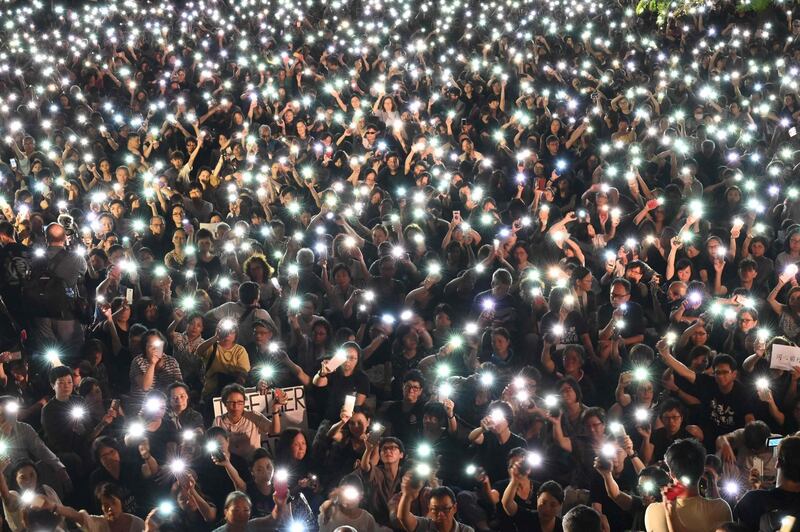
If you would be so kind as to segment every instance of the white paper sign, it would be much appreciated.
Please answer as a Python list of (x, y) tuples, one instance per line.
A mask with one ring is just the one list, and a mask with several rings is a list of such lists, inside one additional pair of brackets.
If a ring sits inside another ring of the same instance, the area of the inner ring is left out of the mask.
[[(286, 393), (288, 401), (282, 408), (281, 421), (282, 428), (292, 427), (296, 428), (305, 429), (308, 427), (306, 411), (304, 387), (300, 386), (281, 388)], [(268, 416), (271, 416), (272, 396), (269, 396), (269, 400), (254, 388), (247, 388), (245, 396), (245, 410), (263, 413)], [(215, 397), (213, 400), (214, 416), (219, 416), (226, 412), (226, 408), (222, 402), (221, 397)]]
[(800, 366), (800, 347), (780, 345), (774, 344), (772, 347), (770, 365), (771, 368), (788, 371), (792, 371), (795, 366)]

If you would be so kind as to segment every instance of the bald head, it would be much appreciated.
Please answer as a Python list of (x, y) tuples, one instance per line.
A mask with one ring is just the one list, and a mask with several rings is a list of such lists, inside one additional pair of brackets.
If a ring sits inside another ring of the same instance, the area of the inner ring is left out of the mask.
[(50, 223), (46, 228), (46, 239), (49, 245), (56, 246), (61, 246), (65, 245), (66, 241), (66, 232), (63, 226), (57, 223)]

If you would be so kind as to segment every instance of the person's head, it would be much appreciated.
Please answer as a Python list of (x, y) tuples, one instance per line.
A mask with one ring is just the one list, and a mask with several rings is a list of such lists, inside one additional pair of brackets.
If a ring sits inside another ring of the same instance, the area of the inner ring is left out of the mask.
[(568, 344), (563, 351), (563, 364), (565, 373), (569, 375), (578, 375), (584, 364), (585, 358), (585, 352), (583, 346), (576, 344)]
[(72, 395), (74, 387), (72, 370), (66, 366), (58, 366), (51, 369), (49, 373), (49, 382), (55, 393), (56, 398), (61, 401), (68, 399)]
[(169, 402), (170, 410), (178, 414), (180, 414), (188, 408), (189, 404), (189, 389), (188, 385), (180, 381), (176, 381), (168, 386), (167, 391)]
[(594, 509), (584, 505), (577, 505), (570, 510), (563, 518), (562, 523), (563, 532), (602, 532), (603, 528), (600, 514)]
[(540, 516), (544, 521), (557, 518), (561, 513), (562, 506), (564, 501), (564, 491), (560, 484), (554, 481), (545, 481), (539, 488), (537, 492), (536, 506)]
[(260, 290), (259, 285), (251, 281), (246, 281), (239, 286), (239, 299), (242, 304), (247, 307), (258, 305), (260, 296)]
[(432, 520), (436, 526), (440, 529), (454, 521), (457, 510), (456, 498), (453, 491), (449, 487), (443, 486), (431, 489), (428, 512), (428, 518)]
[(10, 487), (21, 492), (27, 490), (36, 491), (39, 484), (39, 477), (37, 468), (34, 462), (26, 458), (15, 463), (8, 473), (11, 480)]
[(399, 438), (393, 437), (381, 437), (378, 447), (380, 460), (384, 464), (398, 464), (405, 456), (405, 449), (403, 443)]
[(403, 377), (403, 399), (410, 403), (416, 403), (421, 396), (425, 385), (425, 379), (421, 372), (417, 369), (413, 369), (406, 372)]
[(646, 505), (661, 500), (660, 496), (661, 488), (669, 484), (669, 478), (666, 472), (658, 466), (648, 466), (640, 472), (638, 479), (638, 492), (643, 498)]
[(222, 389), (221, 396), (222, 402), (225, 406), (227, 410), (227, 415), (231, 420), (236, 421), (240, 420), (243, 414), (246, 400), (246, 393), (244, 387), (239, 384), (234, 383), (226, 386)]
[(623, 304), (628, 302), (630, 298), (631, 288), (631, 283), (626, 279), (618, 278), (611, 282), (610, 296), (611, 304), (615, 309), (620, 307)]
[(778, 483), (781, 484), (787, 481), (800, 485), (800, 436), (795, 435), (788, 437), (782, 439), (778, 447), (777, 456), (777, 465)]
[(118, 470), (121, 463), (121, 459), (120, 446), (116, 439), (109, 436), (101, 436), (92, 443), (92, 454), (96, 463), (100, 464), (103, 468), (109, 471), (114, 470)]
[(348, 341), (343, 344), (341, 348), (345, 352), (347, 356), (344, 363), (341, 366), (342, 372), (347, 375), (352, 374), (357, 369), (361, 356), (361, 348), (356, 342)]
[(513, 425), (514, 421), (514, 413), (510, 404), (504, 401), (493, 401), (489, 406), (488, 410), (493, 422), (491, 428), (492, 432), (498, 434), (503, 432)]
[(737, 377), (737, 362), (731, 355), (725, 354), (719, 354), (712, 360), (712, 367), (716, 383), (721, 390), (729, 390), (733, 385)]
[(581, 418), (586, 432), (595, 443), (599, 443), (605, 438), (606, 422), (607, 421), (605, 412), (602, 408), (596, 407), (590, 407), (584, 411)]
[(97, 486), (95, 490), (95, 496), (102, 510), (104, 517), (110, 522), (115, 522), (122, 515), (123, 511), (122, 503), (123, 497), (122, 491), (119, 486), (108, 482), (104, 482)]
[(580, 404), (582, 401), (582, 391), (579, 383), (572, 377), (566, 377), (556, 382), (556, 387), (563, 403), (566, 405)]
[(683, 425), (685, 414), (683, 403), (676, 399), (672, 398), (665, 400), (661, 405), (659, 416), (668, 434), (673, 435), (679, 431)]
[(681, 483), (688, 487), (692, 487), (696, 486), (705, 470), (706, 451), (702, 444), (694, 439), (682, 439), (676, 441), (670, 445), (665, 453), (664, 459), (666, 464), (669, 469), (669, 473), (673, 481)]
[(307, 436), (302, 430), (295, 428), (287, 428), (282, 431), (277, 446), (277, 455), (280, 463), (290, 460), (298, 462), (304, 460), (307, 456), (310, 445)]
[(508, 330), (503, 327), (494, 327), (491, 332), (491, 338), (493, 351), (498, 354), (505, 354), (509, 349), (511, 342), (511, 336)]
[(438, 401), (428, 401), (423, 408), (423, 417), (422, 422), (424, 435), (431, 434), (438, 434), (441, 430), (445, 428), (447, 420), (447, 411), (442, 403)]
[(232, 492), (226, 497), (224, 507), (224, 513), (225, 519), (227, 524), (245, 525), (250, 519), (252, 504), (250, 498), (246, 493), (237, 490)]
[(270, 483), (275, 469), (274, 464), (267, 450), (263, 448), (257, 448), (254, 452), (251, 461), (250, 470), (256, 485), (265, 485)]
[(351, 436), (357, 439), (366, 433), (372, 418), (372, 411), (367, 406), (361, 405), (357, 405), (353, 410), (352, 416), (347, 424), (347, 429)]
[(163, 333), (157, 329), (149, 329), (144, 335), (142, 339), (144, 346), (144, 353), (146, 358), (151, 361), (160, 359), (164, 354), (164, 350), (166, 343), (166, 339)]
[(771, 434), (771, 431), (768, 425), (764, 422), (760, 420), (755, 420), (746, 424), (744, 428), (744, 442), (747, 449), (754, 452), (760, 451), (766, 448), (766, 443)]

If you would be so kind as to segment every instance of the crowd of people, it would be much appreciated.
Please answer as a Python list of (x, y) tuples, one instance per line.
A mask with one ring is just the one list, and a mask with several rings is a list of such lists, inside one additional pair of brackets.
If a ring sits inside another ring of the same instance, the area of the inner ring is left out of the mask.
[(269, 1), (109, 2), (5, 2), (0, 10), (0, 492), (4, 530), (172, 531), (577, 531), (718, 532), (800, 530), (800, 237), (800, 186), (797, 182), (800, 54), (800, 11), (784, 0), (755, 13), (744, 2), (706, 1), (661, 21), (629, 2), (392, 0), (283, 3)]

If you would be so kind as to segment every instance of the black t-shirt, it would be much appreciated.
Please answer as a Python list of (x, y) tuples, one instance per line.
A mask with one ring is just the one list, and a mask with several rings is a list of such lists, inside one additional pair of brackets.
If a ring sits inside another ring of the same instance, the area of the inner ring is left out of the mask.
[[(607, 517), (611, 530), (626, 530), (631, 528), (632, 522), (632, 515), (617, 505), (608, 495), (602, 476), (597, 471), (593, 471), (590, 486), (590, 503), (598, 503), (602, 505), (602, 513)], [(619, 477), (615, 477), (621, 491), (631, 492), (636, 485), (638, 478), (630, 460), (626, 460), (623, 469)]]
[(340, 416), (340, 412), (347, 395), (356, 395), (361, 394), (368, 395), (370, 390), (370, 385), (368, 376), (362, 370), (356, 370), (352, 375), (345, 377), (340, 370), (328, 375), (328, 383), (326, 387), (328, 394), (325, 414), (325, 418), (334, 422), (339, 420)]
[[(624, 325), (620, 331), (620, 337), (625, 338), (629, 338), (639, 335), (644, 335), (646, 324), (643, 308), (637, 302), (629, 301), (623, 317)], [(614, 309), (610, 304), (606, 304), (599, 308), (597, 322), (600, 330), (604, 328), (611, 320)]]
[(525, 448), (527, 444), (523, 438), (517, 435), (512, 433), (507, 441), (503, 444), (500, 443), (497, 436), (491, 432), (484, 432), (484, 442), (477, 449), (476, 461), (484, 468), (491, 482), (496, 482), (508, 478), (508, 466), (507, 459), (510, 451), (515, 448), (520, 447)]
[(786, 515), (791, 515), (800, 518), (800, 492), (789, 492), (779, 488), (773, 488), (765, 490), (753, 490), (746, 493), (734, 508), (733, 513), (735, 519), (742, 523), (750, 530), (759, 530), (759, 521), (763, 515), (774, 510), (779, 510)]
[[(236, 489), (224, 467), (217, 465), (213, 462), (207, 453), (197, 458), (192, 468), (197, 472), (199, 489), (206, 495), (207, 499), (213, 503), (219, 509), (224, 509), (225, 500), (228, 494)], [(251, 475), (246, 460), (235, 454), (230, 454), (230, 462), (237, 471), (241, 478), (246, 482), (251, 481)]]
[[(541, 528), (537, 511), (520, 508), (512, 518), (517, 530), (521, 532), (541, 532)], [(557, 518), (554, 529), (554, 532), (563, 532), (561, 521)]]
[(403, 401), (393, 401), (387, 404), (382, 416), (390, 426), (392, 435), (402, 440), (407, 445), (411, 444), (420, 437), (422, 429), (423, 410), (424, 406), (423, 401), (419, 400), (406, 410)]
[(703, 406), (703, 412), (702, 419), (704, 424), (705, 440), (711, 442), (715, 441), (716, 437), (732, 431), (745, 425), (745, 416), (753, 412), (751, 401), (743, 385), (735, 381), (731, 393), (723, 394), (717, 385), (714, 377), (698, 372), (694, 385), (695, 391)]

